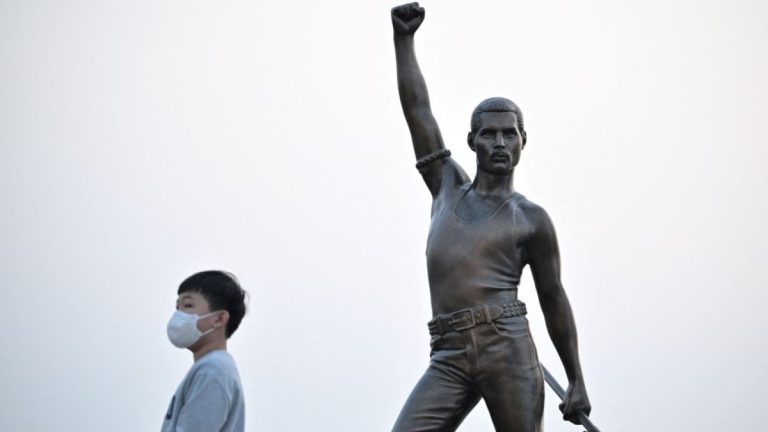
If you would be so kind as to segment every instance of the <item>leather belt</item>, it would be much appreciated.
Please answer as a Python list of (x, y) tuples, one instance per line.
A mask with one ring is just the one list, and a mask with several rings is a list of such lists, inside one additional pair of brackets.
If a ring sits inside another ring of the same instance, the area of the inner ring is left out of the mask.
[(449, 314), (439, 315), (428, 322), (429, 331), (431, 335), (443, 335), (452, 331), (460, 331), (469, 329), (481, 324), (494, 322), (498, 318), (521, 316), (527, 313), (526, 307), (524, 302), (518, 300), (504, 305), (482, 305), (457, 311)]

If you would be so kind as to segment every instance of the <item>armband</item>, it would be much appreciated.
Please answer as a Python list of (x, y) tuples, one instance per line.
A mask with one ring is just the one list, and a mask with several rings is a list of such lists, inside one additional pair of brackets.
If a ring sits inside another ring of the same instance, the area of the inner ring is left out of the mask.
[(418, 169), (420, 169), (431, 163), (443, 158), (451, 156), (450, 150), (446, 149), (442, 149), (431, 153), (417, 160), (415, 167)]

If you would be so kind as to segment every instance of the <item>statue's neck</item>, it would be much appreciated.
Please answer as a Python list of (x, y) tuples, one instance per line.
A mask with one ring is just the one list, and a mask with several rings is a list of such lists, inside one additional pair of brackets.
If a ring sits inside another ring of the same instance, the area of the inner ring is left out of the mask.
[(493, 196), (506, 197), (514, 193), (514, 183), (513, 179), (514, 173), (514, 169), (504, 174), (489, 173), (478, 168), (477, 173), (472, 185), (472, 190), (479, 195), (488, 196)]

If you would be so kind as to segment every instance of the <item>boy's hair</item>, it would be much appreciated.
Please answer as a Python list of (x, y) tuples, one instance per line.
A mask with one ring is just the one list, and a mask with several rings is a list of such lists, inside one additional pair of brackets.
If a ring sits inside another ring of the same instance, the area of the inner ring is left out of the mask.
[(240, 286), (235, 276), (227, 272), (215, 270), (210, 270), (194, 274), (183, 281), (180, 285), (177, 294), (181, 294), (185, 292), (195, 292), (201, 294), (209, 304), (211, 311), (228, 310), (229, 318), (226, 329), (227, 339), (235, 332), (246, 312), (246, 293)]

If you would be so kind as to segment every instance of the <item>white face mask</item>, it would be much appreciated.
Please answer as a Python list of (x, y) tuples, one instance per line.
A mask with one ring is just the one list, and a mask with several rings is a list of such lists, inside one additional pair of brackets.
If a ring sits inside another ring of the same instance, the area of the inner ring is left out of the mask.
[(197, 327), (198, 320), (209, 316), (217, 312), (212, 312), (208, 314), (200, 316), (193, 314), (186, 313), (180, 310), (176, 310), (170, 319), (167, 326), (167, 331), (168, 337), (172, 344), (179, 348), (187, 348), (195, 343), (203, 336), (213, 331), (215, 326), (205, 332), (200, 332)]

